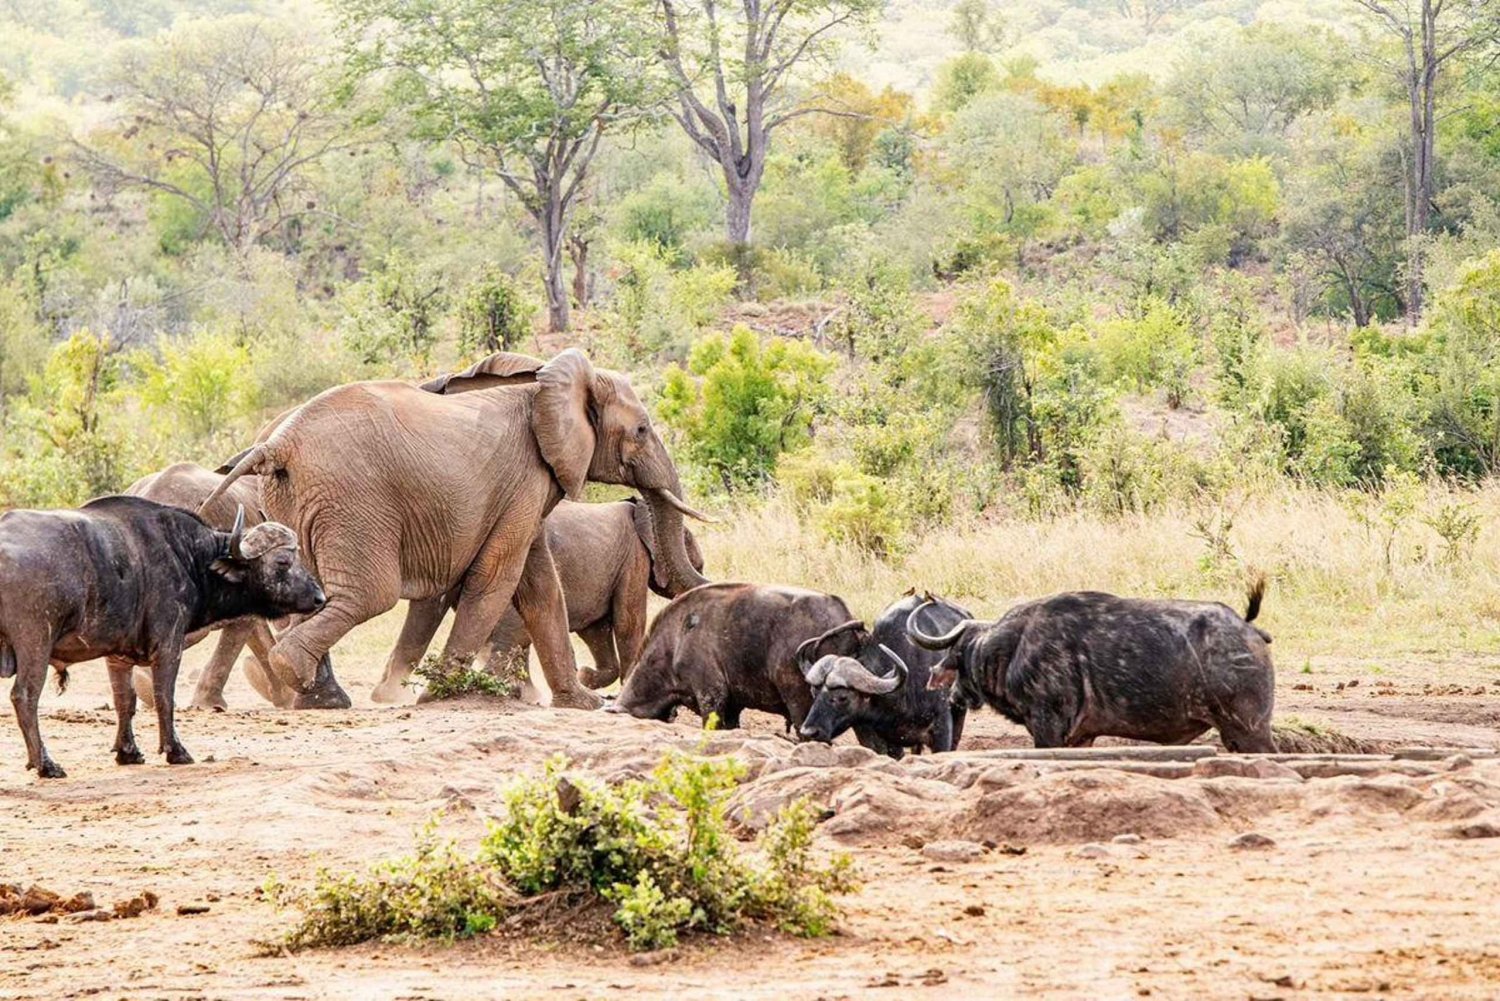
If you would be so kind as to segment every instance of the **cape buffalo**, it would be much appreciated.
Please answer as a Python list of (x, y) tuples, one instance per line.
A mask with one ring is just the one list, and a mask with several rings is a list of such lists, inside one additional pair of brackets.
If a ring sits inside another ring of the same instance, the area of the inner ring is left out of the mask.
[(742, 711), (750, 709), (779, 714), (794, 728), (802, 723), (812, 702), (809, 686), (796, 665), (796, 651), (803, 642), (853, 618), (843, 600), (833, 595), (792, 587), (723, 582), (699, 586), (676, 598), (655, 618), (636, 664), (631, 670), (617, 700), (606, 709), (648, 719), (670, 720), (679, 706), (686, 706), (706, 721), (714, 713), (723, 728), (738, 728)]
[(971, 708), (986, 703), (1029, 731), (1037, 747), (1089, 746), (1096, 737), (1105, 735), (1171, 744), (1188, 743), (1215, 725), (1231, 752), (1274, 752), (1270, 724), (1274, 700), (1274, 672), (1268, 648), (1270, 636), (1253, 625), (1265, 591), (1263, 579), (1251, 588), (1244, 617), (1218, 602), (1126, 599), (1099, 592), (1070, 592), (1022, 604), (991, 624), (968, 618), (939, 636), (924, 632), (915, 610), (906, 628), (913, 641), (927, 649), (947, 651), (928, 684), (937, 687), (956, 683), (953, 699)]
[(287, 527), (269, 521), (246, 531), (241, 509), (230, 532), (217, 532), (191, 512), (138, 497), (114, 496), (95, 500), (74, 511), (15, 510), (0, 516), (0, 678), (15, 676), (11, 697), (28, 752), (28, 766), (47, 779), (65, 774), (46, 752), (38, 727), (37, 706), (49, 662), (58, 668), (61, 688), (70, 664), (106, 656), (118, 719), (115, 756), (118, 764), (143, 763), (132, 729), (136, 698), (130, 675), (135, 664), (152, 666), (161, 750), (172, 765), (192, 762), (174, 728), (174, 685), (186, 634), (241, 616), (273, 617), (315, 611), (326, 603), (322, 588), (298, 559), (296, 537)]
[[(907, 748), (949, 751), (957, 747), (967, 710), (951, 703), (948, 688), (928, 689), (931, 670), (943, 658), (914, 644), (906, 633), (906, 624), (923, 599), (912, 594), (886, 608), (869, 632), (861, 621), (849, 621), (803, 644), (798, 653), (798, 664), (813, 691), (814, 702), (798, 733), (805, 740), (831, 742), (851, 726), (860, 744), (899, 759)], [(969, 611), (948, 601), (934, 600), (926, 604), (923, 618), (928, 629), (946, 630), (970, 617)]]

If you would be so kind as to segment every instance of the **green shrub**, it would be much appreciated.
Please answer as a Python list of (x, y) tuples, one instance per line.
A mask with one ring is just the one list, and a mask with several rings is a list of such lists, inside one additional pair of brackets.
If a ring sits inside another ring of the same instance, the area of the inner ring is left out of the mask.
[(515, 278), (497, 266), (487, 265), (463, 291), (459, 304), (459, 352), (464, 355), (485, 354), (512, 350), (530, 335), (532, 322), (537, 312), (537, 305), (523, 294)]
[(1099, 332), (1097, 340), (1104, 371), (1109, 379), (1130, 383), (1138, 393), (1153, 388), (1164, 389), (1169, 407), (1178, 408), (1184, 403), (1189, 390), (1188, 380), (1197, 362), (1197, 344), (1184, 311), (1176, 308), (1159, 298), (1150, 298), (1142, 304), (1136, 316), (1107, 323)]
[(834, 482), (832, 496), (816, 515), (816, 523), (825, 536), (835, 541), (846, 542), (881, 556), (891, 555), (906, 529), (884, 481), (864, 473), (854, 471)]
[(440, 654), (430, 654), (413, 668), (413, 679), (406, 682), (410, 687), (422, 686), (424, 697), (431, 701), (443, 701), (477, 694), (498, 698), (514, 695), (512, 679), (499, 677), (474, 667), (472, 660), (456, 661), (444, 657)]
[(403, 252), (394, 252), (386, 256), (378, 272), (349, 287), (344, 296), (346, 313), (342, 328), (345, 346), (366, 365), (384, 364), (426, 370), (439, 336), (438, 323), (443, 313), (445, 301), (444, 281), (433, 266), (418, 264)]
[(207, 441), (248, 416), (257, 406), (257, 390), (252, 371), (250, 351), (227, 335), (203, 332), (180, 340), (161, 342), (159, 361), (144, 352), (138, 353), (133, 360), (143, 379), (141, 398), (154, 409), (170, 416), (177, 426), (193, 439)]
[(864, 261), (839, 283), (847, 299), (846, 307), (833, 323), (832, 337), (839, 342), (850, 357), (858, 356), (878, 361), (890, 358), (909, 348), (920, 336), (926, 325), (912, 295), (909, 275), (884, 257), (874, 257)]
[(380, 938), (453, 939), (487, 933), (515, 902), (518, 895), (496, 868), (459, 854), (453, 843), (438, 840), (436, 817), (419, 832), (413, 855), (374, 866), (367, 876), (339, 876), (321, 869), (311, 890), (298, 893), (273, 881), (266, 886), (267, 896), (278, 906), (298, 908), (303, 914), (297, 924), (279, 939), (256, 943), (268, 955), (313, 948), (344, 946)]
[(735, 759), (707, 759), (668, 754), (647, 778), (609, 786), (567, 772), (565, 759), (550, 759), (541, 775), (515, 782), (507, 791), (505, 816), (494, 823), (474, 857), (461, 857), (450, 844), (437, 842), (432, 824), (419, 836), (416, 855), (378, 866), (366, 877), (336, 877), (321, 872), (312, 891), (299, 895), (274, 886), (272, 899), (302, 909), (302, 920), (279, 940), (264, 944), (268, 951), (348, 944), (394, 935), (450, 939), (492, 930), (500, 917), (532, 897), (553, 892), (610, 904), (631, 948), (660, 948), (674, 943), (683, 931), (727, 934), (750, 922), (766, 923), (792, 935), (827, 935), (838, 912), (831, 896), (854, 889), (851, 860), (842, 853), (820, 863), (811, 852), (816, 813), (803, 801), (783, 808), (759, 839), (757, 856), (744, 855), (727, 827), (726, 802), (744, 771)]
[(781, 453), (806, 445), (813, 417), (828, 395), (827, 377), (833, 362), (805, 343), (779, 338), (763, 341), (743, 325), (727, 337), (710, 333), (694, 343), (686, 369), (673, 365), (667, 372), (657, 413), (667, 425), (683, 435), (687, 457), (727, 492), (764, 482)]

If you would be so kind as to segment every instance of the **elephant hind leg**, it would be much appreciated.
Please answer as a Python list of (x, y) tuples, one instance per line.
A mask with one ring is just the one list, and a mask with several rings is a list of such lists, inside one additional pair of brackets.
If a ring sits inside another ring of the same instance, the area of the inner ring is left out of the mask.
[(227, 704), (224, 697), (224, 689), (239, 654), (247, 642), (250, 623), (244, 620), (230, 623), (219, 631), (215, 649), (196, 686), (190, 706), (196, 708), (227, 709)]
[(405, 686), (415, 667), (425, 654), (448, 609), (457, 597), (456, 589), (446, 594), (422, 600), (408, 601), (406, 617), (396, 643), (386, 661), (382, 678), (372, 691), (372, 700), (378, 703), (388, 704), (400, 701), (406, 695)]
[(580, 683), (591, 689), (605, 688), (620, 678), (620, 659), (617, 654), (614, 625), (610, 620), (605, 619), (578, 630), (578, 634), (584, 641), (594, 659), (594, 668), (580, 670), (578, 675)]
[[(356, 626), (394, 606), (398, 599), (398, 589), (392, 581), (390, 586), (360, 594), (344, 590), (330, 591), (328, 603), (320, 610), (287, 630), (276, 640), (269, 653), (270, 672), (275, 678), (297, 678), (304, 691), (315, 689), (342, 692), (332, 674), (327, 654), (334, 644)], [(347, 695), (337, 702), (329, 702), (327, 707), (348, 706)]]

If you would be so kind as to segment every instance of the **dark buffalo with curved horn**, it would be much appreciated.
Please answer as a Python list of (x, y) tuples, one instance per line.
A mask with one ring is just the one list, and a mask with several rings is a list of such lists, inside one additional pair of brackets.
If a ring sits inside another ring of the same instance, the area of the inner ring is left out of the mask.
[(671, 720), (678, 707), (685, 706), (707, 721), (712, 714), (723, 728), (738, 728), (742, 711), (749, 709), (778, 714), (793, 728), (802, 724), (812, 703), (811, 691), (797, 664), (797, 654), (809, 638), (822, 637), (853, 618), (846, 604), (837, 596), (795, 587), (721, 582), (696, 587), (672, 601), (653, 621), (639, 656), (610, 711), (659, 720)]
[(928, 684), (937, 687), (953, 685), (953, 702), (972, 708), (987, 703), (1007, 718), (1026, 727), (1038, 747), (1088, 746), (1101, 735), (1173, 744), (1188, 743), (1216, 726), (1227, 749), (1238, 752), (1274, 752), (1270, 723), (1274, 702), (1274, 671), (1268, 648), (1270, 636), (1252, 624), (1260, 609), (1265, 583), (1262, 579), (1251, 587), (1244, 617), (1218, 602), (1128, 599), (1098, 592), (1070, 592), (1018, 605), (992, 624), (967, 617), (940, 633), (927, 633), (918, 622), (919, 607), (909, 618), (906, 632), (918, 646), (945, 653)]
[(118, 720), (115, 750), (119, 765), (143, 763), (132, 726), (137, 700), (130, 678), (134, 664), (152, 667), (160, 747), (170, 764), (191, 764), (192, 758), (179, 741), (174, 724), (174, 686), (186, 635), (234, 619), (314, 612), (325, 605), (324, 592), (298, 556), (296, 535), (283, 525), (267, 521), (246, 530), (243, 506), (238, 508), (231, 532), (216, 531), (191, 512), (137, 497), (111, 496), (92, 501), (77, 510), (13, 510), (0, 517), (0, 679), (14, 676), (11, 697), (26, 746), (28, 766), (47, 779), (65, 774), (48, 755), (38, 728), (38, 701), (49, 663), (57, 667), (61, 684), (69, 664), (106, 657)]
[(888, 607), (877, 620), (872, 632), (859, 620), (848, 621), (798, 647), (798, 663), (813, 693), (813, 704), (798, 733), (804, 740), (830, 742), (851, 728), (862, 745), (899, 759), (907, 749), (941, 751), (955, 750), (961, 736), (966, 708), (952, 705), (947, 688), (929, 689), (932, 670), (943, 658), (914, 644), (905, 632), (908, 621), (920, 605), (927, 608), (923, 615), (930, 628), (946, 629), (969, 618), (968, 610), (937, 598), (924, 606), (924, 599), (910, 595)]

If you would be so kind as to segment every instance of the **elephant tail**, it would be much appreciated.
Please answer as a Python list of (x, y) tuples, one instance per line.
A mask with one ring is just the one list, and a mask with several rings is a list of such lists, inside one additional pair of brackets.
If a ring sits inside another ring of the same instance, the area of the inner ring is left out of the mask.
[(254, 446), (237, 456), (234, 464), (215, 488), (199, 506), (197, 512), (201, 517), (239, 478), (248, 473), (267, 474), (275, 467), (272, 452), (272, 443), (268, 441)]

